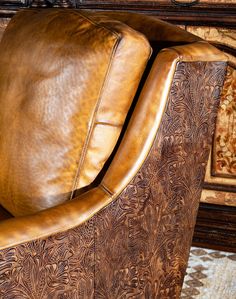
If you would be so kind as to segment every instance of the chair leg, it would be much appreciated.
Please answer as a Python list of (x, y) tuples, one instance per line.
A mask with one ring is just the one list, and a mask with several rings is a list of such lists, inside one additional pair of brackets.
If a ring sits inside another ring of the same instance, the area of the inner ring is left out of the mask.
[(187, 264), (199, 203), (200, 195), (214, 127), (220, 92), (225, 73), (225, 63), (217, 62), (179, 62), (177, 67), (163, 120), (152, 148), (141, 169), (115, 202), (99, 213), (95, 218), (95, 299), (108, 298), (121, 299), (125, 298), (170, 299), (179, 298)]

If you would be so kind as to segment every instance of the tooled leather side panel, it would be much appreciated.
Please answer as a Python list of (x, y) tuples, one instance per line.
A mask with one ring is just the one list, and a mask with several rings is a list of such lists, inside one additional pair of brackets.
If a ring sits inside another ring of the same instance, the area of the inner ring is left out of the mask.
[(93, 221), (92, 219), (81, 226), (45, 239), (30, 242), (0, 251), (0, 299), (57, 299), (61, 298), (66, 299), (90, 299), (94, 298), (94, 234)]
[(152, 149), (142, 168), (116, 201), (98, 214), (95, 219), (96, 234), (95, 239), (95, 298), (132, 298), (161, 299), (166, 298), (173, 299), (179, 297), (184, 276), (200, 197), (202, 183), (214, 126), (219, 96), (225, 73), (225, 64), (221, 62), (182, 62), (178, 64), (170, 92), (168, 104), (163, 120)]

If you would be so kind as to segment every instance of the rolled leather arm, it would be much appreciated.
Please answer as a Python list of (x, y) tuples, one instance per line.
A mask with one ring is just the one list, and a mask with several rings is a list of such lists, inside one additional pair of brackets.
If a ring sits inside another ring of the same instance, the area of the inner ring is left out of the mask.
[(40, 212), (36, 214), (21, 217), (11, 218), (0, 222), (0, 250), (33, 240), (49, 236), (69, 229), (78, 226), (90, 218), (112, 200), (112, 197), (105, 192), (101, 188), (97, 187), (79, 196), (74, 199), (63, 204)]
[(152, 146), (161, 123), (163, 114), (165, 110), (176, 67), (179, 62), (207, 61), (212, 62), (226, 61), (226, 57), (219, 51), (207, 43), (203, 42), (198, 42), (187, 45), (175, 47), (161, 51), (156, 58), (142, 92), (125, 134), (114, 158), (104, 178), (99, 186), (77, 197), (73, 200), (33, 215), (16, 218), (11, 218), (0, 223), (0, 249), (8, 248), (23, 243), (40, 238), (44, 238), (51, 235), (68, 230), (72, 228), (80, 225), (89, 219), (115, 199), (116, 199), (134, 177), (144, 162)]

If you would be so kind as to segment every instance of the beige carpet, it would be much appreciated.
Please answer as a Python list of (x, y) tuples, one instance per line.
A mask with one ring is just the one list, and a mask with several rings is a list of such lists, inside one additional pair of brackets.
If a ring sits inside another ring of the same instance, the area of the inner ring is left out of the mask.
[(192, 246), (187, 270), (182, 291), (181, 299), (236, 299), (236, 254), (227, 252), (204, 249), (193, 247)]

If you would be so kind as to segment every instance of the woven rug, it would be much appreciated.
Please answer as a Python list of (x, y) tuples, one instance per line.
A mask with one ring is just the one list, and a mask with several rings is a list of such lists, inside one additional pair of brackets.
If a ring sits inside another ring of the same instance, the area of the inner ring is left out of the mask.
[(236, 299), (236, 254), (220, 251), (192, 247), (191, 249), (189, 261), (186, 275), (184, 281), (183, 289), (182, 290), (181, 299)]

